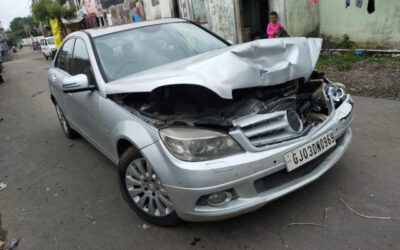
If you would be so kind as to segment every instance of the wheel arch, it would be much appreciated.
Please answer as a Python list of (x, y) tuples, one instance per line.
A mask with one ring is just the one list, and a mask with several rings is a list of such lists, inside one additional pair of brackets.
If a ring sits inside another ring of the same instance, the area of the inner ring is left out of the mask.
[(56, 100), (54, 96), (51, 94), (50, 96), (51, 100), (54, 105), (56, 104)]
[(118, 158), (118, 160), (120, 160), (123, 154), (127, 149), (132, 148), (136, 151), (139, 152), (139, 150), (135, 144), (129, 140), (125, 138), (119, 138), (117, 142), (116, 147)]

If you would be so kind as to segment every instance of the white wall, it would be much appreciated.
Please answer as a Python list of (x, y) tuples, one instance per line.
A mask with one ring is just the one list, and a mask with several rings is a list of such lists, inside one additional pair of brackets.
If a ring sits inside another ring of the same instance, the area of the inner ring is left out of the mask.
[(234, 0), (207, 0), (206, 4), (208, 15), (209, 29), (211, 30), (220, 36), (237, 44), (237, 38), (236, 25), (234, 4)]
[(375, 11), (370, 15), (367, 11), (368, 0), (364, 0), (362, 9), (353, 6), (355, 1), (351, 1), (351, 6), (346, 9), (344, 1), (330, 0), (319, 0), (320, 10), (320, 21), (321, 19), (320, 34), (334, 42), (340, 41), (344, 34), (348, 34), (351, 40), (355, 41), (362, 47), (370, 47), (374, 48), (378, 47), (389, 48), (400, 48), (400, 0), (379, 0), (375, 1)]
[(152, 1), (150, 0), (144, 0), (143, 3), (146, 19), (147, 20), (151, 20), (164, 18), (173, 17), (173, 5), (171, 1), (172, 0), (160, 0), (160, 4), (155, 6), (152, 6)]

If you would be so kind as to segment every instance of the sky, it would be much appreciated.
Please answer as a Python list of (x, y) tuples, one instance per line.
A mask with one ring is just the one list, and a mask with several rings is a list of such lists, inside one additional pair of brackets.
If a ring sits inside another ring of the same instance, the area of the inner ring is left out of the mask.
[(0, 0), (0, 20), (6, 30), (9, 28), (9, 25), (12, 20), (17, 17), (24, 17), (32, 14), (31, 13), (30, 6), (32, 1), (30, 0)]

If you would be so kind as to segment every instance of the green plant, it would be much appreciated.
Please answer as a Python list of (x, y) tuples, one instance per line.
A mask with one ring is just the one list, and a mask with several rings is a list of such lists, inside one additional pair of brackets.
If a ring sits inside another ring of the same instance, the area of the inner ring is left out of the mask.
[(368, 62), (372, 62), (383, 63), (384, 61), (384, 59), (383, 58), (375, 57), (368, 57), (367, 60)]
[(348, 34), (344, 34), (346, 35), (343, 35), (343, 39), (342, 40), (337, 46), (339, 48), (352, 49), (356, 49), (358, 47), (357, 43), (351, 40), (349, 35)]
[(337, 54), (339, 55), (331, 54), (323, 54), (321, 55), (317, 64), (317, 68), (322, 69), (320, 68), (329, 67), (335, 67), (339, 70), (346, 69), (350, 68), (351, 64), (358, 61), (362, 60), (363, 59), (359, 56), (355, 55), (351, 53), (345, 53), (341, 54)]

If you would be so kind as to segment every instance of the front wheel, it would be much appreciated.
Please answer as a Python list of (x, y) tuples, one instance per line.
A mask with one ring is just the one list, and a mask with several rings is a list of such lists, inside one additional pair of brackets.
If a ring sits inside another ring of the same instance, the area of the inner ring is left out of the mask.
[(130, 206), (140, 217), (153, 224), (163, 226), (175, 225), (181, 221), (174, 210), (173, 206), (167, 193), (164, 188), (160, 179), (146, 159), (142, 157), (138, 151), (131, 147), (124, 152), (121, 158), (119, 166), (119, 174), (121, 191), (124, 198)]
[(61, 108), (57, 102), (55, 105), (55, 106), (58, 118), (61, 125), (63, 131), (67, 138), (72, 139), (78, 137), (78, 133), (70, 127)]

